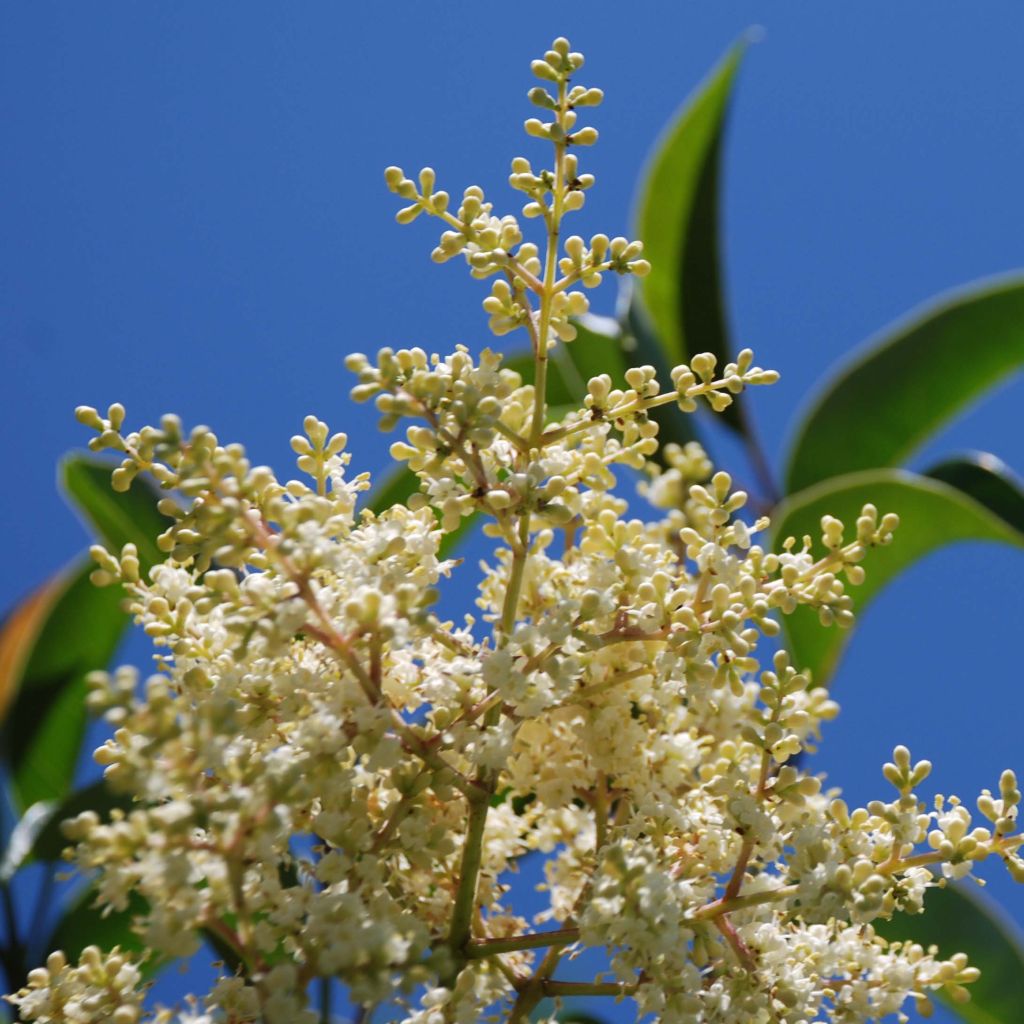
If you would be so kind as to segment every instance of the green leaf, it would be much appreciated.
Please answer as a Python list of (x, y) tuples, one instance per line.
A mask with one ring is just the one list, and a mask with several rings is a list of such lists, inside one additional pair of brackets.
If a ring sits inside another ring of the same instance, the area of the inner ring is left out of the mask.
[(113, 656), (129, 619), (121, 609), (122, 595), (119, 588), (97, 589), (89, 581), (91, 566), (80, 564), (50, 580), (26, 602), (31, 611), (26, 614), (24, 604), (11, 614), (0, 632), (0, 693), (12, 694), (0, 732), (0, 754), (7, 765), (16, 802), (22, 810), (40, 801), (61, 800), (69, 792), (87, 719), (84, 701), (86, 673), (107, 666)]
[[(10, 614), (0, 629), (0, 752), (9, 770), (15, 799), (22, 810), (40, 801), (61, 801), (69, 791), (87, 721), (84, 699), (86, 691), (85, 677), (90, 671), (108, 667), (128, 623), (120, 588), (97, 589), (90, 583), (91, 564), (78, 563), (52, 578)], [(138, 480), (127, 493), (114, 492), (109, 485), (110, 462), (74, 454), (62, 463), (61, 478), (66, 491), (108, 545), (117, 550), (130, 541), (137, 545), (143, 571), (162, 558), (154, 540), (169, 522), (157, 511), (158, 491)]]
[(983, 504), (1019, 532), (1024, 534), (1024, 481), (998, 457), (989, 453), (969, 452), (943, 460), (929, 468), (925, 475), (949, 484)]
[(941, 298), (872, 341), (816, 392), (814, 403), (799, 422), (789, 457), (786, 477), (788, 493), (794, 493), (829, 477), (858, 470), (898, 465), (974, 399), (1024, 364), (1024, 276), (985, 281)]
[(937, 945), (943, 957), (964, 951), (972, 964), (982, 970), (980, 979), (967, 987), (972, 999), (966, 1004), (946, 1004), (968, 1024), (1013, 1024), (1020, 1020), (1021, 979), (1024, 974), (1024, 938), (992, 900), (984, 897), (976, 886), (963, 883), (928, 890), (925, 902), (925, 913), (918, 915), (898, 914), (890, 921), (873, 922), (876, 930), (889, 941), (913, 941), (925, 947)]
[[(654, 365), (660, 372), (687, 361), (699, 352), (713, 352), (724, 365), (732, 356), (723, 291), (719, 245), (720, 168), (724, 128), (736, 73), (747, 44), (744, 40), (734, 45), (680, 110), (657, 145), (640, 186), (637, 201), (636, 234), (642, 240), (653, 269), (633, 292), (633, 302), (639, 301), (643, 311), (629, 318), (640, 342), (650, 332), (659, 340), (661, 357)], [(742, 409), (737, 401), (723, 415), (723, 421), (743, 434)], [(642, 328), (649, 321), (651, 332)]]
[(65, 458), (60, 465), (60, 481), (69, 499), (81, 512), (98, 537), (115, 553), (119, 553), (124, 545), (129, 542), (136, 545), (143, 574), (166, 557), (158, 548), (156, 540), (171, 524), (171, 520), (157, 511), (157, 504), (163, 495), (145, 479), (136, 478), (127, 492), (115, 492), (111, 486), (112, 462), (75, 453)]
[[(774, 515), (774, 550), (779, 550), (785, 537), (810, 535), (816, 542), (820, 537), (820, 519), (825, 513), (840, 518), (851, 532), (864, 504), (873, 503), (881, 513), (896, 512), (902, 521), (892, 544), (870, 550), (864, 564), (868, 576), (864, 584), (847, 588), (859, 613), (887, 583), (930, 552), (948, 544), (964, 540), (985, 540), (1024, 546), (1024, 536), (982, 504), (945, 483), (901, 470), (877, 469), (835, 477), (785, 500)], [(802, 607), (782, 619), (795, 665), (811, 670), (815, 683), (824, 684), (834, 672), (849, 633), (836, 627), (822, 628), (813, 608)]]
[(19, 687), (37, 640), (55, 606), (68, 588), (70, 581), (68, 573), (64, 572), (52, 577), (11, 611), (0, 625), (0, 723), (17, 696)]

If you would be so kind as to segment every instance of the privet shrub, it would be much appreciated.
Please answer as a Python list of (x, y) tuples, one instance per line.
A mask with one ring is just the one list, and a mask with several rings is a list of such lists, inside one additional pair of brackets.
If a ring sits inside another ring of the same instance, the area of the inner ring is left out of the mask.
[[(461, 256), (491, 290), (483, 304), (495, 334), (525, 330), (534, 351), (533, 383), (526, 383), (493, 351), (432, 356), (417, 348), (349, 356), (357, 401), (375, 400), (383, 428), (406, 427), (391, 454), (417, 475), (419, 492), (380, 515), (356, 511), (368, 477), (345, 478), (347, 438), (311, 415), (293, 442), (301, 477), (283, 481), (203, 426), (184, 432), (178, 419), (124, 433), (124, 407), (77, 410), (80, 421), (98, 432), (92, 447), (120, 453), (114, 488), (149, 473), (166, 491), (165, 561), (142, 579), (134, 550), (94, 550), (97, 582), (124, 585), (137, 620), (158, 647), (160, 671), (140, 688), (131, 669), (93, 679), (90, 703), (116, 730), (96, 754), (113, 789), (135, 797), (131, 813), (83, 814), (66, 825), (76, 866), (95, 877), (98, 902), (120, 911), (138, 894), (145, 957), (88, 947), (76, 965), (55, 951), (11, 1000), (29, 1022), (316, 1022), (309, 991), (318, 979), (340, 979), (357, 1005), (391, 1004), (409, 1024), (526, 1019), (543, 1000), (583, 994), (633, 998), (640, 1012), (673, 1022), (873, 1021), (937, 990), (963, 1000), (977, 972), (965, 959), (881, 939), (872, 921), (926, 908), (928, 889), (994, 855), (1024, 877), (1015, 825), (1020, 794), (1012, 771), (976, 801), (983, 825), (953, 796), (927, 808), (914, 793), (931, 768), (900, 746), (883, 770), (889, 794), (853, 810), (794, 761), (839, 709), (780, 652), (764, 662), (758, 644), (779, 631), (774, 616), (810, 604), (828, 629), (850, 623), (847, 585), (860, 583), (873, 546), (890, 543), (896, 520), (868, 505), (853, 525), (826, 516), (818, 539), (788, 540), (773, 554), (757, 542), (768, 521), (743, 517), (746, 498), (695, 443), (659, 452), (654, 407), (723, 409), (743, 389), (775, 380), (746, 350), (725, 367), (701, 354), (659, 383), (650, 365), (588, 381), (576, 410), (550, 418), (546, 369), (605, 273), (645, 275), (641, 242), (565, 234), (593, 182), (576, 155), (598, 137), (577, 119), (603, 95), (574, 81), (584, 59), (559, 38), (532, 69), (540, 82), (529, 94), (542, 113), (525, 131), (551, 145), (554, 163), (540, 171), (517, 156), (509, 180), (542, 230), (540, 244), (525, 241), (516, 216), (498, 216), (477, 186), (453, 204), (426, 168), (415, 181), (389, 167), (385, 181), (404, 203), (399, 222), (432, 215), (443, 223), (435, 261)], [(144, 1009), (146, 967), (194, 954), (206, 935), (226, 958), (218, 982), (183, 1010)], [(442, 543), (468, 516), (480, 517), (495, 550), (482, 571), (446, 559)], [(547, 908), (527, 920), (514, 872), (519, 857), (543, 852)], [(431, 611), (436, 586), (477, 587), (478, 618), (445, 623)], [(607, 951), (608, 971), (589, 982), (559, 980), (561, 962), (592, 946)], [(637, 469), (653, 519), (629, 518), (612, 470)]]

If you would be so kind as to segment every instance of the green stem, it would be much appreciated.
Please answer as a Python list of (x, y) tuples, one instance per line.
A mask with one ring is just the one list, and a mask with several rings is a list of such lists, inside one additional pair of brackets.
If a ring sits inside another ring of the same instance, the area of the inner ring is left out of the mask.
[(515, 625), (519, 600), (522, 588), (529, 546), (529, 513), (524, 511), (519, 523), (518, 542), (514, 549), (508, 586), (503, 603), (501, 625), (506, 642), (511, 635)]
[(548, 232), (543, 285), (535, 350), (534, 406), (530, 441), (532, 445), (537, 446), (543, 432), (546, 412), (546, 380), (549, 356), (548, 349), (552, 300), (555, 293), (560, 225), (563, 212), (566, 144), (565, 140), (566, 84), (564, 80), (559, 82), (559, 91), (557, 111), (557, 122), (563, 131), (561, 140), (555, 143), (555, 160), (552, 209), (548, 222)]
[(689, 916), (690, 922), (697, 922), (713, 920), (731, 912), (780, 900), (794, 894), (798, 891), (799, 885), (793, 884), (746, 895), (740, 895), (728, 900), (717, 900), (702, 907)]
[(552, 997), (559, 996), (627, 996), (633, 994), (637, 986), (620, 983), (582, 982), (547, 980), (542, 983), (543, 995)]
[(321, 978), (319, 986), (320, 990), (320, 1018), (321, 1024), (331, 1024), (332, 1016), (332, 1001), (331, 978)]
[(445, 982), (445, 987), (451, 987), (465, 962), (470, 935), (475, 904), (477, 883), (482, 859), (483, 839), (489, 807), (489, 800), (480, 799), (470, 803), (466, 836), (461, 859), (459, 881), (449, 931), (448, 944), (455, 958), (455, 963), (451, 975)]
[(608, 824), (608, 799), (607, 778), (602, 771), (599, 775), (594, 803), (596, 835), (595, 840), (595, 856), (600, 858), (600, 852), (606, 843)]
[(497, 954), (530, 949), (568, 945), (578, 940), (580, 931), (576, 928), (565, 928), (550, 931), (499, 938), (474, 940), (467, 946), (466, 955), (471, 959), (480, 959)]
[(519, 992), (506, 1024), (521, 1024), (529, 1018), (533, 1010), (545, 997), (545, 985), (557, 966), (562, 952), (561, 947), (551, 947), (538, 966), (533, 976)]

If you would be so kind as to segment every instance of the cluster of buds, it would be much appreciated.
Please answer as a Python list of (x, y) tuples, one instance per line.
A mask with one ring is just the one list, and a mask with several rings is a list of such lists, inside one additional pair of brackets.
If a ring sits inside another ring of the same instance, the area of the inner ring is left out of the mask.
[[(133, 672), (91, 676), (89, 703), (114, 730), (94, 754), (111, 786), (134, 803), (105, 817), (88, 810), (66, 824), (70, 860), (94, 879), (99, 903), (116, 911), (141, 906), (133, 922), (146, 956), (86, 949), (76, 966), (56, 952), (9, 1001), (39, 1024), (194, 1024), (216, 1021), (314, 1024), (309, 986), (342, 982), (360, 1007), (384, 1005), (406, 1024), (529, 1019), (540, 1000), (566, 993), (635, 999), (641, 1014), (702, 1024), (866, 1022), (899, 1012), (910, 998), (927, 1011), (931, 992), (962, 1001), (978, 973), (962, 956), (884, 940), (871, 924), (897, 913), (920, 913), (938, 876), (961, 878), (992, 856), (1024, 881), (1017, 778), (1009, 771), (977, 800), (982, 826), (956, 797), (938, 797), (930, 811), (917, 792), (932, 768), (899, 746), (883, 771), (897, 795), (851, 809), (802, 763), (839, 707), (780, 651), (765, 669), (762, 639), (779, 633), (778, 616), (810, 606), (826, 627), (853, 621), (847, 586), (861, 584), (871, 549), (890, 543), (899, 520), (866, 504), (852, 529), (826, 514), (818, 537), (788, 538), (774, 552), (757, 542), (769, 519), (748, 515), (748, 495), (694, 443), (659, 452), (655, 408), (724, 410), (745, 388), (775, 381), (747, 348), (723, 367), (707, 352), (672, 370), (668, 389), (648, 365), (590, 379), (575, 408), (550, 411), (546, 384), (551, 348), (574, 337), (585, 294), (607, 273), (645, 275), (641, 244), (621, 238), (565, 236), (561, 224), (593, 183), (570, 150), (597, 141), (576, 112), (601, 102), (601, 91), (571, 82), (584, 60), (560, 38), (532, 69), (541, 82), (529, 95), (547, 118), (526, 121), (527, 133), (553, 144), (553, 168), (539, 171), (517, 157), (510, 182), (546, 230), (542, 245), (524, 241), (515, 217), (498, 217), (475, 186), (454, 212), (429, 167), (415, 181), (389, 167), (385, 181), (405, 202), (400, 223), (427, 213), (446, 224), (434, 260), (463, 255), (474, 278), (494, 278), (484, 306), (496, 335), (522, 328), (530, 339), (534, 374), (528, 382), (491, 351), (434, 356), (417, 347), (348, 356), (356, 401), (375, 401), (382, 428), (407, 427), (390, 454), (414, 476), (419, 490), (378, 515), (356, 506), (367, 477), (345, 478), (347, 437), (311, 415), (291, 442), (300, 479), (284, 481), (202, 426), (186, 433), (176, 417), (127, 433), (123, 406), (77, 410), (97, 449), (117, 452), (116, 489), (147, 473), (165, 490), (164, 561), (145, 572), (135, 548), (93, 549), (97, 582), (123, 585), (131, 612), (159, 650), (159, 674), (140, 687)], [(225, 952), (215, 984), (186, 1010), (145, 1009), (143, 966), (193, 956), (205, 934)], [(475, 514), (496, 548), (479, 570), (444, 558), (442, 540)], [(480, 621), (443, 622), (431, 611), (436, 589), (451, 574), (475, 592)], [(548, 905), (528, 920), (513, 879), (520, 859), (542, 853)], [(660, 519), (631, 518), (613, 469), (635, 467)], [(611, 972), (586, 983), (555, 977), (564, 956), (598, 948)]]

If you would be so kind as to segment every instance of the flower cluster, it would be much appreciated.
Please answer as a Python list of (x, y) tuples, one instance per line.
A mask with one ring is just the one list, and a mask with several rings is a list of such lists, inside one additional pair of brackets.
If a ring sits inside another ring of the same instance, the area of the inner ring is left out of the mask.
[[(576, 113), (601, 101), (601, 91), (572, 83), (584, 60), (561, 38), (532, 68), (541, 82), (529, 95), (550, 120), (528, 120), (526, 132), (554, 146), (553, 169), (540, 171), (517, 157), (510, 183), (527, 198), (522, 214), (545, 224), (544, 246), (524, 242), (517, 218), (496, 215), (479, 188), (468, 188), (456, 213), (428, 168), (414, 181), (391, 167), (386, 183), (407, 202), (401, 223), (427, 213), (446, 224), (434, 260), (464, 256), (474, 277), (493, 279), (484, 307), (497, 335), (522, 326), (532, 342), (534, 378), (526, 382), (493, 351), (432, 356), (417, 348), (349, 356), (356, 400), (374, 400), (384, 428), (407, 426), (391, 453), (416, 479), (413, 496), (378, 515), (357, 508), (368, 479), (345, 477), (347, 439), (313, 416), (293, 442), (300, 478), (283, 481), (202, 426), (185, 433), (177, 419), (126, 433), (124, 408), (78, 410), (96, 448), (117, 452), (116, 489), (146, 473), (165, 490), (164, 562), (143, 575), (135, 549), (94, 550), (97, 583), (124, 586), (134, 615), (156, 645), (161, 673), (140, 684), (131, 670), (93, 677), (90, 703), (115, 729), (96, 755), (112, 788), (133, 798), (129, 812), (83, 813), (65, 825), (75, 865), (94, 878), (99, 904), (117, 910), (141, 905), (134, 922), (150, 965), (193, 955), (204, 936), (224, 955), (223, 974), (195, 1011), (143, 1010), (142, 961), (89, 948), (76, 967), (55, 952), (12, 999), (24, 1019), (45, 1022), (224, 1021), (315, 1022), (306, 994), (315, 979), (340, 979), (356, 1004), (400, 1006), (408, 1024), (527, 1019), (541, 1001), (586, 993), (630, 998), (663, 1021), (724, 1024), (873, 1021), (937, 990), (961, 1000), (978, 972), (962, 957), (883, 940), (871, 922), (925, 908), (928, 889), (994, 855), (1024, 877), (1016, 819), (1021, 796), (1012, 772), (978, 800), (983, 826), (953, 797), (929, 810), (916, 792), (931, 768), (899, 747), (883, 772), (896, 794), (852, 811), (800, 762), (838, 706), (781, 653), (762, 654), (761, 640), (778, 632), (777, 616), (807, 605), (832, 629), (852, 621), (847, 585), (861, 583), (872, 548), (891, 542), (897, 518), (867, 505), (852, 528), (826, 515), (819, 538), (763, 546), (767, 519), (744, 516), (748, 496), (694, 444), (659, 451), (654, 407), (723, 409), (743, 389), (775, 380), (745, 351), (724, 367), (704, 353), (660, 381), (649, 365), (591, 379), (577, 409), (552, 421), (545, 386), (551, 348), (574, 337), (573, 320), (605, 273), (646, 274), (640, 242), (563, 235), (563, 218), (580, 208), (594, 177), (580, 172), (575, 150), (597, 140)], [(473, 570), (445, 558), (443, 542), (473, 516), (496, 545), (475, 584), (480, 621), (444, 622), (431, 610), (436, 588), (452, 575), (465, 588)], [(542, 853), (548, 907), (528, 921), (509, 873), (530, 852)], [(561, 960), (588, 946), (606, 950), (609, 973), (590, 982), (560, 980)], [(654, 519), (631, 518), (612, 471), (619, 464), (641, 470)]]

